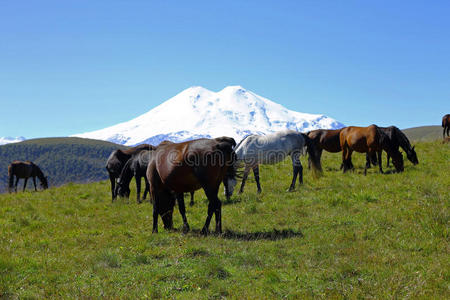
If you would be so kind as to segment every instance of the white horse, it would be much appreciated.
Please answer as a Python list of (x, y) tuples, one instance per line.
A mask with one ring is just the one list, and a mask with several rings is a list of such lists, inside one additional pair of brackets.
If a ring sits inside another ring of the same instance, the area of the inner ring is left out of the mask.
[[(235, 147), (235, 151), (237, 158), (237, 162), (244, 162), (245, 166), (242, 182), (239, 193), (244, 191), (245, 182), (248, 176), (250, 169), (253, 169), (258, 191), (260, 194), (261, 188), (259, 178), (259, 164), (274, 164), (283, 161), (289, 155), (291, 157), (293, 168), (293, 175), (292, 182), (288, 191), (293, 191), (295, 188), (295, 182), (298, 174), (299, 176), (299, 183), (303, 184), (303, 168), (300, 161), (300, 155), (304, 153), (305, 146), (311, 158), (314, 172), (322, 172), (320, 160), (316, 154), (315, 146), (311, 139), (306, 134), (291, 130), (286, 130), (266, 135), (250, 135), (246, 137)], [(230, 187), (230, 191), (232, 195), (235, 184)]]

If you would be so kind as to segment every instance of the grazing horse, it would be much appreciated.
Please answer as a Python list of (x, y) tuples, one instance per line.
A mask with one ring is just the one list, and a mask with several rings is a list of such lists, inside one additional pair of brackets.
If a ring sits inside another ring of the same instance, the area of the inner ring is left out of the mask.
[[(333, 130), (321, 129), (317, 129), (319, 130), (314, 130), (307, 133), (307, 136), (311, 139), (315, 146), (316, 151), (317, 151), (316, 155), (320, 161), (323, 150), (333, 153), (341, 152), (342, 150), (340, 144), (340, 133), (342, 129)], [(310, 168), (311, 163), (311, 159), (312, 158), (308, 157), (308, 167)]]
[[(379, 127), (379, 129), (385, 133), (389, 139), (393, 147), (398, 151), (400, 146), (405, 152), (409, 161), (410, 161), (415, 165), (419, 163), (415, 149), (415, 146), (411, 146), (410, 142), (406, 136), (398, 127), (394, 126), (388, 127)], [(370, 161), (375, 162), (377, 157), (370, 159), (369, 154), (366, 154), (366, 161), (370, 166)], [(387, 153), (387, 168), (389, 165), (390, 155)]]
[(291, 156), (293, 168), (293, 176), (289, 191), (294, 191), (296, 179), (299, 174), (299, 183), (303, 184), (303, 168), (300, 161), (300, 156), (303, 152), (305, 145), (311, 158), (314, 172), (320, 173), (322, 171), (321, 166), (320, 159), (317, 155), (318, 151), (315, 145), (307, 135), (293, 130), (287, 130), (265, 135), (250, 135), (246, 137), (236, 146), (235, 150), (238, 162), (244, 162), (245, 166), (243, 177), (239, 193), (243, 193), (246, 180), (251, 169), (253, 170), (254, 175), (257, 186), (258, 193), (262, 192), (259, 177), (259, 164), (274, 164), (283, 161), (287, 155)]
[[(40, 181), (40, 184), (43, 189), (48, 189), (48, 182), (46, 178), (43, 173), (37, 165), (30, 161), (24, 161), (26, 162), (16, 160), (11, 163), (8, 168), (9, 180), (9, 192), (12, 192), (13, 187), (16, 193), (17, 191), (17, 187), (19, 178), (24, 178), (24, 183), (23, 190), (24, 192), (26, 187), (28, 178), (32, 177), (34, 185), (35, 191), (37, 191), (36, 182), (36, 177), (38, 177)], [(14, 176), (16, 176), (16, 180), (14, 184)]]
[(183, 194), (187, 192), (192, 192), (201, 188), (203, 189), (209, 201), (207, 218), (201, 232), (206, 235), (214, 212), (215, 216), (217, 233), (222, 233), (221, 216), (221, 202), (218, 197), (218, 193), (221, 182), (224, 182), (227, 199), (229, 195), (228, 189), (236, 174), (235, 166), (235, 154), (232, 147), (236, 144), (234, 139), (223, 137), (220, 141), (216, 139), (200, 139), (179, 143), (161, 143), (154, 152), (147, 169), (147, 177), (150, 184), (150, 193), (153, 204), (153, 232), (158, 232), (158, 216), (160, 215), (166, 229), (170, 229), (173, 225), (172, 218), (175, 199), (178, 203), (180, 213), (183, 220), (183, 232), (189, 231), (189, 227), (185, 213), (184, 199)]
[(154, 150), (142, 150), (133, 154), (131, 157), (125, 164), (117, 181), (116, 191), (115, 194), (119, 196), (128, 198), (130, 194), (130, 190), (129, 186), (132, 178), (135, 177), (136, 184), (137, 198), (137, 203), (141, 203), (140, 195), (141, 187), (141, 177), (144, 177), (145, 187), (143, 198), (144, 201), (149, 190), (149, 185), (148, 181), (146, 177), (146, 170), (152, 154)]
[[(350, 126), (343, 129), (340, 134), (340, 142), (343, 153), (343, 172), (353, 168), (351, 161), (351, 156), (353, 151), (364, 153), (368, 153), (372, 157), (375, 153), (378, 155), (379, 169), (381, 173), (383, 173), (381, 161), (381, 154), (383, 149), (392, 157), (394, 166), (398, 172), (403, 171), (403, 158), (400, 152), (394, 147), (386, 134), (376, 125), (371, 125), (367, 127), (362, 127)], [(364, 173), (366, 176), (367, 172), (368, 164), (366, 163)]]
[(135, 147), (123, 150), (119, 149), (113, 151), (110, 155), (106, 163), (106, 168), (108, 172), (111, 184), (112, 201), (114, 201), (117, 197), (115, 185), (116, 185), (116, 179), (120, 176), (122, 169), (126, 162), (130, 159), (132, 155), (143, 150), (151, 150), (155, 148), (154, 146), (147, 144), (143, 144)]
[(443, 134), (443, 138), (445, 141), (445, 137), (447, 134), (447, 137), (450, 136), (449, 131), (450, 133), (450, 114), (446, 114), (442, 119)]
[[(149, 184), (146, 175), (147, 167), (148, 165), (154, 150), (143, 150), (132, 155), (130, 159), (126, 162), (118, 179), (117, 178), (116, 193), (120, 197), (124, 197), (128, 198), (130, 194), (130, 190), (129, 186), (132, 178), (135, 177), (136, 184), (137, 198), (137, 204), (143, 203), (140, 198), (141, 184), (141, 178), (144, 177), (145, 186), (143, 198), (142, 200), (146, 200), (146, 196), (149, 191)], [(191, 192), (191, 199), (190, 206), (194, 205), (194, 192)]]

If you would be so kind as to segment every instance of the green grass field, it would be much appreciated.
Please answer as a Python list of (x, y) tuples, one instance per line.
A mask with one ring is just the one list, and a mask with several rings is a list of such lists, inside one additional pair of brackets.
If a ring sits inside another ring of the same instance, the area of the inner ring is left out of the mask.
[(405, 161), (405, 173), (380, 175), (375, 167), (370, 169), (367, 176), (363, 175), (364, 155), (354, 154), (355, 171), (347, 174), (339, 172), (340, 154), (323, 153), (324, 176), (315, 180), (305, 167), (304, 184), (291, 193), (286, 192), (290, 182), (291, 170), (288, 161), (275, 166), (262, 166), (261, 173), (263, 193), (257, 196), (254, 182), (249, 182), (243, 195), (234, 195), (230, 202), (223, 204), (223, 235), (203, 237), (199, 233), (206, 217), (207, 203), (202, 191), (196, 192), (196, 206), (187, 208), (187, 215), (192, 231), (185, 235), (181, 233), (182, 222), (178, 210), (174, 215), (175, 231), (167, 232), (160, 226), (159, 234), (151, 234), (152, 206), (148, 203), (136, 205), (133, 192), (129, 203), (122, 199), (112, 204), (107, 181), (90, 184), (71, 184), (45, 191), (0, 195), (0, 298), (73, 298), (77, 297), (214, 299), (219, 298), (379, 298), (448, 298), (450, 294), (449, 202), (450, 198), (450, 145), (432, 142), (416, 144), (420, 164), (415, 166)]

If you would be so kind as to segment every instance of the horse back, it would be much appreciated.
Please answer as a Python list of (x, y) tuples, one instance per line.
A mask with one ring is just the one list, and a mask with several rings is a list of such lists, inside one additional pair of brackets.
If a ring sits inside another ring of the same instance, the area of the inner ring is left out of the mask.
[(380, 138), (380, 131), (376, 125), (371, 125), (367, 127), (350, 126), (343, 129), (340, 134), (340, 143), (342, 148), (348, 147), (355, 151), (359, 152), (378, 151), (381, 149)]
[(162, 183), (170, 189), (176, 192), (190, 192), (201, 188), (206, 184), (215, 185), (219, 185), (226, 171), (225, 162), (216, 161), (214, 155), (222, 147), (226, 147), (225, 144), (228, 144), (229, 150), (232, 151), (232, 145), (226, 142), (219, 142), (215, 140), (207, 139), (201, 139), (187, 142), (168, 144), (158, 148), (153, 155), (157, 172)]

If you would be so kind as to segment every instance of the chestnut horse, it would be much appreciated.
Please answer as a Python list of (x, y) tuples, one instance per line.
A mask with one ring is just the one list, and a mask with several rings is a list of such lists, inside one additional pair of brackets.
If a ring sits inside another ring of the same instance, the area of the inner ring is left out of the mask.
[(119, 149), (113, 151), (110, 155), (106, 163), (106, 168), (108, 172), (111, 184), (111, 188), (112, 200), (113, 201), (117, 198), (116, 190), (116, 180), (120, 175), (124, 165), (130, 159), (132, 155), (139, 152), (143, 150), (151, 150), (155, 148), (154, 146), (147, 144), (142, 144), (135, 147), (123, 150)]
[[(376, 125), (371, 125), (367, 127), (362, 127), (350, 126), (343, 129), (340, 133), (340, 143), (343, 153), (343, 164), (344, 172), (352, 168), (351, 157), (353, 150), (362, 153), (368, 153), (370, 157), (376, 153), (378, 157), (379, 171), (383, 173), (381, 161), (381, 154), (383, 149), (392, 157), (393, 163), (397, 171), (399, 172), (403, 171), (403, 158), (400, 152), (394, 147), (386, 134)], [(363, 173), (366, 175), (368, 166), (367, 162)]]
[[(323, 129), (313, 130), (307, 133), (307, 135), (312, 141), (315, 144), (316, 154), (320, 161), (323, 150), (333, 153), (341, 152), (342, 151), (340, 143), (340, 135), (342, 129), (332, 130)], [(308, 156), (308, 169), (311, 163), (311, 158)]]
[(172, 216), (176, 198), (183, 221), (183, 232), (190, 231), (185, 212), (183, 192), (192, 192), (201, 188), (203, 189), (209, 201), (207, 217), (201, 234), (207, 234), (211, 218), (214, 212), (216, 223), (216, 233), (222, 233), (221, 216), (221, 202), (218, 197), (219, 185), (224, 182), (227, 199), (229, 196), (228, 187), (235, 179), (236, 171), (234, 166), (236, 158), (233, 148), (236, 144), (233, 138), (224, 137), (219, 139), (201, 139), (178, 143), (161, 143), (154, 152), (147, 169), (147, 176), (150, 186), (150, 193), (153, 204), (153, 232), (158, 232), (158, 216), (161, 216), (165, 229), (171, 229), (173, 225)]
[(450, 130), (450, 114), (446, 114), (442, 119), (443, 134), (443, 138), (445, 141), (445, 135), (450, 136), (449, 134)]
[[(36, 182), (36, 177), (38, 177), (41, 183), (41, 187), (44, 189), (48, 189), (48, 182), (46, 178), (41, 170), (37, 165), (30, 161), (19, 161), (15, 160), (10, 164), (8, 168), (9, 182), (9, 192), (12, 192), (13, 187), (16, 193), (17, 191), (17, 187), (19, 179), (22, 178), (24, 179), (24, 183), (23, 190), (24, 192), (26, 187), (28, 178), (32, 177), (34, 185), (35, 191), (37, 191)], [(16, 176), (16, 180), (14, 184), (14, 176)]]

